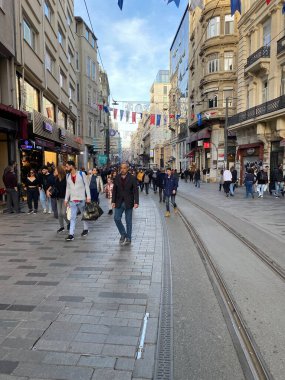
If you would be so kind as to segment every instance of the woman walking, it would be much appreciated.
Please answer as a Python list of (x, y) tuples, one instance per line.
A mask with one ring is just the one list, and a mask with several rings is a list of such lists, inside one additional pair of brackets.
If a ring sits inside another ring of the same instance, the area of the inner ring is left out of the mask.
[[(25, 184), (27, 192), (27, 200), (29, 211), (28, 209), (28, 214), (36, 214), (38, 209), (39, 191), (39, 179), (37, 178), (35, 170), (31, 169), (29, 173), (25, 182)], [(34, 203), (34, 208), (33, 206)]]
[(60, 227), (57, 231), (57, 233), (61, 233), (61, 232), (65, 231), (64, 225), (64, 221), (65, 221), (67, 226), (67, 230), (69, 230), (70, 226), (70, 224), (67, 218), (66, 212), (66, 208), (64, 203), (66, 191), (66, 173), (63, 167), (58, 165), (55, 169), (54, 173), (55, 179), (55, 185), (54, 185), (57, 193), (56, 196), (57, 209), (58, 213), (59, 227)]
[(247, 199), (250, 193), (253, 199), (254, 197), (253, 188), (254, 180), (255, 178), (253, 173), (253, 169), (249, 168), (247, 171), (247, 173), (245, 175), (245, 181), (244, 179), (246, 190), (246, 197)]
[(194, 173), (194, 181), (195, 187), (196, 187), (200, 188), (200, 184), (201, 176), (200, 170), (201, 169), (197, 168)]
[(112, 205), (112, 194), (114, 185), (112, 180), (110, 176), (108, 176), (107, 179), (107, 184), (105, 185), (105, 189), (106, 197), (108, 200), (108, 204), (109, 210), (108, 214), (111, 215), (113, 214)]
[(97, 170), (97, 168), (93, 168), (92, 173), (92, 174), (89, 179), (90, 183), (90, 187), (91, 201), (93, 202), (97, 202), (99, 205), (99, 194), (103, 192), (104, 191), (102, 179)]

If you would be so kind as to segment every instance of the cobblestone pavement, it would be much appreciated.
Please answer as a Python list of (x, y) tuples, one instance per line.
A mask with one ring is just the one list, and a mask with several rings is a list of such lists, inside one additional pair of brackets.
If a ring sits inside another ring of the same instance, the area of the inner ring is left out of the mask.
[[(112, 216), (107, 215), (107, 209), (104, 198), (102, 203), (105, 213), (99, 220), (91, 224), (90, 233), (86, 238), (80, 238), (81, 222), (77, 225), (76, 238), (73, 242), (65, 242), (65, 234), (57, 235), (58, 223), (51, 215), (38, 214), (0, 215), (0, 380), (48, 379), (89, 380), (108, 380), (151, 379), (153, 375), (161, 288), (161, 267), (163, 251), (162, 236), (162, 228), (158, 211), (152, 199), (142, 195), (140, 208), (134, 211), (133, 241), (131, 246), (121, 247), (118, 242), (119, 236)], [(150, 313), (145, 344), (144, 359), (135, 360), (143, 319), (146, 312)]]

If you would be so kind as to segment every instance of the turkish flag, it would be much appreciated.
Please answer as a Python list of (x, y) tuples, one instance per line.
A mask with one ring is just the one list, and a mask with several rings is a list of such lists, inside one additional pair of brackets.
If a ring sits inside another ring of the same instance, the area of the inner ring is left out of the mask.
[(267, 5), (270, 5), (268, 4), (272, 1), (270, 0), (266, 0)]
[(169, 117), (170, 119), (174, 119), (175, 117), (175, 115), (174, 114), (170, 114)]
[(115, 109), (114, 107), (113, 114), (115, 121), (117, 119), (117, 115), (118, 109)]
[(151, 114), (150, 117), (150, 125), (155, 125), (155, 114)]
[(132, 123), (136, 123), (136, 112), (132, 112)]

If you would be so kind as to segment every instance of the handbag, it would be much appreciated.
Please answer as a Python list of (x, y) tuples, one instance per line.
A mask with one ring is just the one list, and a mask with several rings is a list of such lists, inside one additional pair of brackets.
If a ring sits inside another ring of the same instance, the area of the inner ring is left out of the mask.
[(67, 204), (66, 213), (67, 218), (70, 222), (71, 218), (71, 207), (68, 205)]
[(103, 213), (103, 211), (97, 202), (89, 202), (91, 203), (86, 203), (86, 205), (85, 205), (82, 217), (82, 220), (89, 221), (94, 221), (98, 219)]
[(56, 186), (52, 186), (49, 192), (50, 193), (50, 197), (53, 198), (57, 198), (59, 195), (59, 191), (57, 187)]

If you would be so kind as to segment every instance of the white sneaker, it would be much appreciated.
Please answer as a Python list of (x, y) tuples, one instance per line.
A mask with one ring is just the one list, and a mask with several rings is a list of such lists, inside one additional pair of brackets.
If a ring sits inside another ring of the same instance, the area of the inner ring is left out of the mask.
[(46, 208), (45, 210), (44, 208), (43, 213), (46, 214), (47, 212)]
[(52, 214), (52, 211), (48, 211), (48, 214)]

